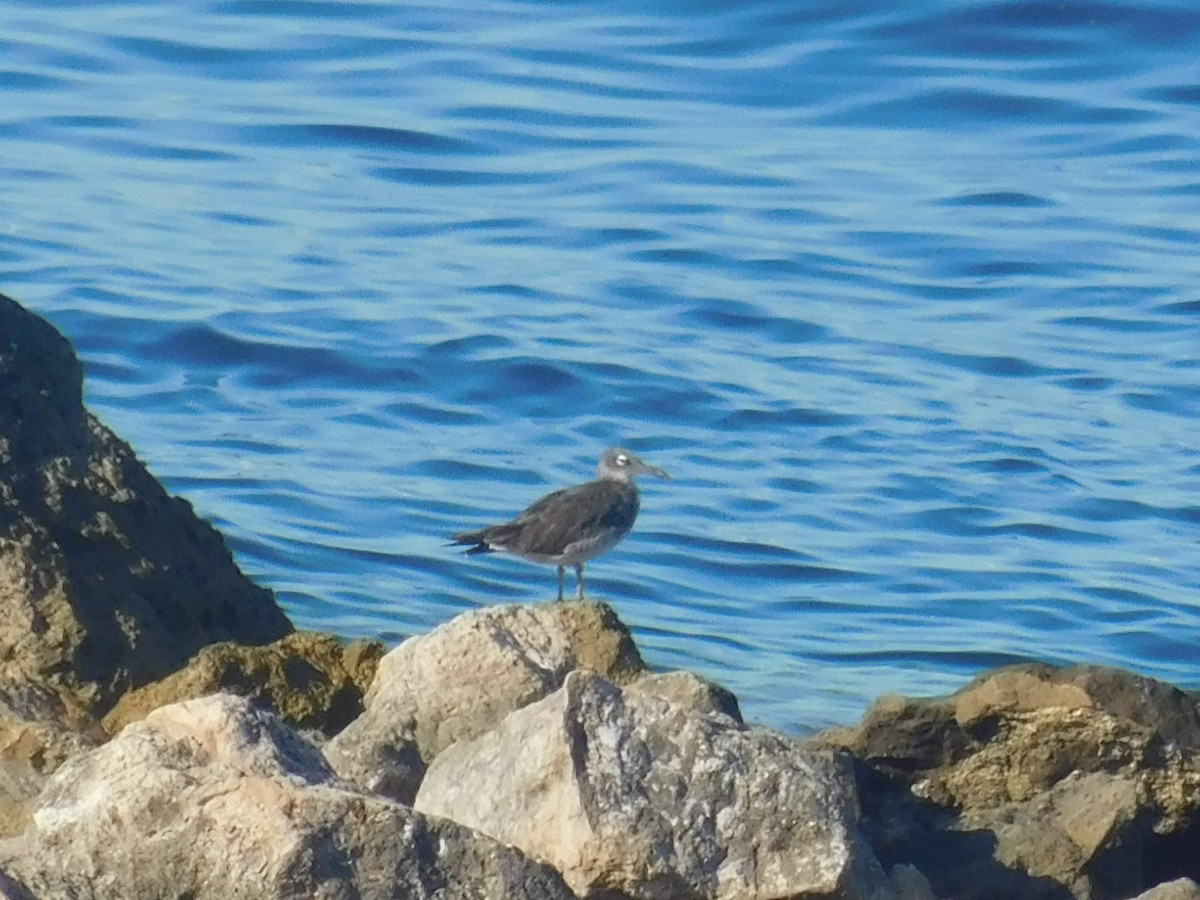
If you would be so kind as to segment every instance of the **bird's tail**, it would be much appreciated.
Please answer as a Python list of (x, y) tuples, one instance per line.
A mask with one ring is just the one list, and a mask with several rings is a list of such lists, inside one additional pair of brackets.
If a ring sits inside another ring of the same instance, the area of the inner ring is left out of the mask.
[(464, 532), (453, 535), (452, 540), (448, 546), (467, 546), (466, 555), (474, 555), (493, 552), (492, 548), (486, 542), (482, 531)]

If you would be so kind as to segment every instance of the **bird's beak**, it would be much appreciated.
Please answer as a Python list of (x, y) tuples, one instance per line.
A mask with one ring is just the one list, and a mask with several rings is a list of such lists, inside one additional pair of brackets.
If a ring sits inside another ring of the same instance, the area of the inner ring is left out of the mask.
[(639, 461), (639, 467), (638, 472), (642, 474), (652, 475), (661, 479), (671, 480), (670, 476), (662, 469), (643, 463)]

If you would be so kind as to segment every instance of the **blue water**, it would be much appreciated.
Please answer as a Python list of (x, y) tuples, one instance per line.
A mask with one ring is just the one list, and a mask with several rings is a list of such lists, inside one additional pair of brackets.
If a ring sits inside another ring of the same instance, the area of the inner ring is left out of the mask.
[(554, 571), (499, 557), (466, 559), (444, 545), (448, 533), (507, 517), (544, 491), (586, 479), (603, 447), (623, 442), (675, 477), (645, 485), (641, 521), (625, 544), (589, 567), (591, 590), (614, 604), (654, 666), (693, 668), (735, 690), (750, 718), (794, 732), (855, 719), (875, 695), (950, 691), (985, 667), (1027, 659), (1113, 663), (1200, 688), (1200, 64), (1200, 5), (1133, 2), (1050, 2), (446, 3), (314, 2), (10, 3), (0, 9), (0, 288), (48, 317), (75, 342), (88, 368), (88, 402), (168, 485), (224, 530), (243, 568), (275, 591), (297, 625), (396, 641), (479, 605), (552, 597)]

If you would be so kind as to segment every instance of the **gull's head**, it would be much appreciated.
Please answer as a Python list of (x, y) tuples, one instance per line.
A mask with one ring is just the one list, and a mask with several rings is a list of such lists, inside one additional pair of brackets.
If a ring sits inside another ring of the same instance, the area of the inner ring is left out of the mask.
[(597, 466), (597, 474), (600, 479), (605, 479), (631, 482), (636, 475), (643, 474), (665, 479), (669, 479), (667, 473), (660, 469), (644, 462), (630, 451), (620, 447), (614, 447), (605, 451)]

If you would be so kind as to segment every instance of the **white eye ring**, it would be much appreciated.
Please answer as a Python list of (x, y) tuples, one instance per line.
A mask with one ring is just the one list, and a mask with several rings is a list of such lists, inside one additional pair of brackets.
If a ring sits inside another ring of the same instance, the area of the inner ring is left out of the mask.
[(623, 454), (619, 454), (616, 458), (616, 462), (621, 466), (628, 465), (629, 461), (628, 457)]

